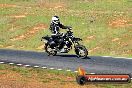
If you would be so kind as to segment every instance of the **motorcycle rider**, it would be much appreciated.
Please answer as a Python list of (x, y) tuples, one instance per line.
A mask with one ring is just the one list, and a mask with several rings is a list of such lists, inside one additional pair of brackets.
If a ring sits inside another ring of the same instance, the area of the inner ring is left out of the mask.
[(70, 28), (69, 26), (65, 26), (62, 24), (61, 24), (58, 16), (53, 16), (51, 22), (49, 30), (50, 29), (52, 33), (52, 35), (56, 35), (60, 34), (59, 31), (60, 31), (59, 28), (65, 29)]
[[(58, 16), (53, 16), (51, 21), (50, 28), (49, 28), (52, 34), (51, 33), (52, 39), (53, 39), (55, 43), (57, 43), (61, 45), (60, 48), (64, 47), (63, 46), (64, 41), (63, 40), (61, 37), (63, 34), (62, 32), (62, 34), (59, 32), (61, 27), (63, 29), (69, 29), (67, 28), (71, 29), (71, 27), (69, 26), (65, 26), (62, 24), (61, 24)], [(63, 50), (62, 49), (62, 51), (63, 51)]]

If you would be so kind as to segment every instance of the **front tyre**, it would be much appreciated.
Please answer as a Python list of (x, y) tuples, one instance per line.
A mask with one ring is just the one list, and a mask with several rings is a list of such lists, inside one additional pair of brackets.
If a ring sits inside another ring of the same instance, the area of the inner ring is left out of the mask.
[(49, 44), (47, 43), (46, 43), (44, 48), (45, 50), (48, 54), (49, 55), (53, 55), (54, 57), (57, 53), (57, 51), (55, 49), (51, 48)]
[(75, 53), (78, 55), (76, 56), (82, 59), (86, 58), (88, 54), (88, 52), (85, 46), (81, 45), (77, 45), (76, 47), (75, 45)]

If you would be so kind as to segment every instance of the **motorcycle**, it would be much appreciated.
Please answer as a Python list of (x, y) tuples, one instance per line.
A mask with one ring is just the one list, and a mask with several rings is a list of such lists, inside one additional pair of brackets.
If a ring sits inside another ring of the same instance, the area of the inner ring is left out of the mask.
[(77, 38), (73, 36), (72, 28), (68, 28), (68, 30), (65, 34), (61, 34), (57, 36), (47, 36), (49, 35), (42, 37), (41, 41), (42, 41), (42, 39), (45, 44), (44, 48), (45, 50), (48, 54), (48, 55), (52, 55), (54, 56), (58, 53), (68, 53), (74, 46), (74, 50), (77, 56), (77, 57), (82, 58), (86, 58), (88, 54), (88, 52), (85, 46), (84, 46), (80, 44), (79, 45), (79, 41), (83, 41), (82, 40), (81, 38)]

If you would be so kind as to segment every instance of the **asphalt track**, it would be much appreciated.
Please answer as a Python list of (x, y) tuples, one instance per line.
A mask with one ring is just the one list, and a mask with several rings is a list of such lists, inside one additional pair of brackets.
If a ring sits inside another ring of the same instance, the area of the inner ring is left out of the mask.
[(132, 59), (120, 58), (107, 57), (95, 56), (89, 56), (88, 58), (84, 59), (77, 58), (75, 55), (65, 54), (59, 54), (56, 56), (47, 56), (47, 54), (43, 52), (27, 51), (14, 50), (6, 49), (0, 49), (0, 61), (6, 62), (8, 63), (12, 63), (28, 65), (35, 66), (45, 67), (49, 68), (62, 69), (66, 70), (69, 69), (72, 71), (76, 71), (79, 66), (81, 66), (87, 71), (93, 73), (117, 73), (115, 74), (121, 73), (128, 74), (132, 74)]

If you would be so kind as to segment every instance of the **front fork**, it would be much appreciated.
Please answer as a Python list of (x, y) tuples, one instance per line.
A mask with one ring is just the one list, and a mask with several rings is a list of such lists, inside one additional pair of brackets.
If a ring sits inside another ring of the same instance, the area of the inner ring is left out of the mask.
[(77, 46), (81, 45), (77, 42), (74, 42), (74, 50), (78, 58), (79, 56), (79, 52), (77, 48)]
[(75, 50), (76, 46), (81, 45), (77, 42), (72, 43), (74, 44), (74, 48)]

